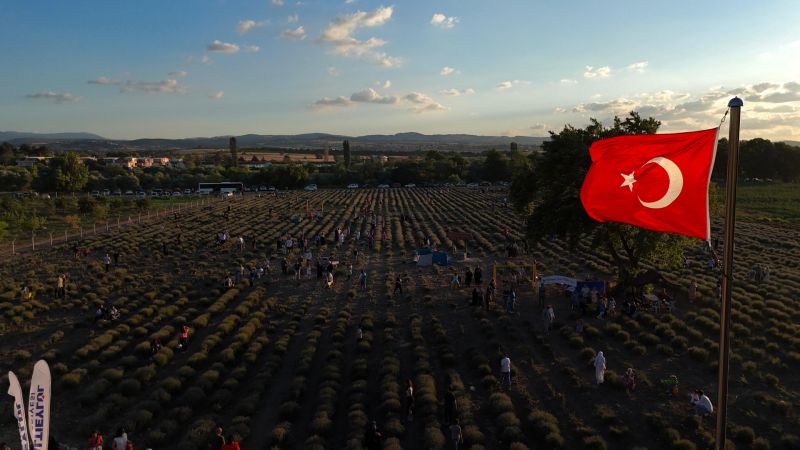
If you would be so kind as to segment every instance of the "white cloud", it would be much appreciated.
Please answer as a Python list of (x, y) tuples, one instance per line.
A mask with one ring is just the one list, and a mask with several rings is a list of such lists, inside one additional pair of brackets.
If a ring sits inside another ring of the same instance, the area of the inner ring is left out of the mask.
[(299, 20), (299, 16), (298, 14), (295, 14), (288, 16), (287, 21), (289, 23), (297, 23)]
[(454, 88), (450, 88), (452, 89), (447, 89), (440, 91), (441, 94), (451, 96), (470, 95), (475, 93), (475, 90), (471, 88), (468, 88), (461, 90)]
[(409, 102), (413, 104), (409, 111), (416, 113), (434, 112), (447, 111), (449, 108), (442, 105), (426, 95), (418, 92), (413, 92), (403, 97)]
[(68, 92), (61, 94), (51, 91), (44, 91), (31, 94), (27, 94), (25, 98), (35, 99), (50, 100), (57, 104), (70, 103), (74, 103), (80, 101), (81, 97), (72, 94)]
[(559, 82), (560, 84), (565, 85), (572, 85), (577, 84), (577, 80), (573, 79), (561, 79)]
[(600, 67), (596, 69), (592, 66), (587, 65), (583, 74), (584, 78), (609, 77), (611, 73), (611, 70), (609, 66)]
[(136, 81), (128, 80), (122, 85), (120, 91), (124, 93), (140, 92), (143, 93), (156, 93), (179, 94), (186, 94), (187, 88), (174, 79), (169, 79), (165, 80), (152, 82), (148, 81)]
[(207, 56), (209, 55), (203, 55), (201, 58), (200, 62), (203, 64), (207, 65), (212, 63), (213, 61)]
[(354, 93), (349, 97), (352, 102), (365, 103), (390, 104), (395, 104), (398, 102), (398, 98), (393, 96), (381, 96), (378, 92), (371, 88), (368, 88), (362, 91)]
[(286, 30), (281, 33), (282, 37), (290, 39), (301, 40), (305, 39), (306, 35), (305, 31), (303, 26), (300, 26), (293, 30)]
[(497, 89), (504, 90), (509, 89), (515, 86), (525, 85), (529, 85), (530, 83), (529, 81), (523, 80), (513, 80), (511, 81), (503, 81), (497, 84), (496, 87)]
[(325, 109), (329, 107), (347, 107), (355, 105), (351, 100), (345, 97), (339, 96), (340, 97), (333, 98), (325, 97), (322, 99), (315, 101), (312, 106), (313, 109)]
[(220, 91), (222, 90), (218, 91), (209, 95), (209, 99), (210, 98), (214, 100), (219, 100), (223, 98), (224, 96), (224, 91)]
[(441, 13), (434, 13), (430, 21), (430, 25), (431, 24), (438, 27), (445, 28), (453, 28), (460, 20), (456, 17), (448, 17)]
[(236, 29), (237, 33), (241, 34), (245, 34), (251, 30), (264, 27), (269, 24), (269, 20), (259, 21), (251, 20), (242, 20), (238, 22)]
[(335, 77), (337, 77), (342, 74), (341, 73), (336, 67), (330, 66), (332, 67), (328, 67), (327, 70), (328, 75)]
[(555, 113), (564, 113), (568, 110), (562, 107), (556, 107), (554, 110)]
[(380, 86), (384, 89), (387, 89), (391, 87), (392, 86), (392, 82), (390, 80), (386, 80), (384, 81), (377, 81), (373, 84), (376, 86)]
[(368, 88), (352, 94), (348, 97), (341, 96), (335, 97), (325, 97), (314, 102), (311, 106), (312, 109), (321, 110), (337, 107), (352, 107), (360, 103), (367, 103), (383, 105), (397, 105), (403, 102), (410, 105), (409, 112), (418, 113), (440, 111), (445, 111), (449, 109), (426, 95), (418, 92), (413, 92), (402, 97), (382, 95), (373, 88)]
[(319, 39), (320, 42), (332, 44), (334, 53), (345, 56), (359, 57), (372, 63), (386, 67), (394, 67), (399, 65), (401, 61), (399, 58), (387, 55), (388, 54), (376, 50), (387, 43), (383, 39), (372, 37), (365, 40), (356, 39), (353, 35), (359, 28), (371, 28), (383, 25), (390, 20), (393, 13), (393, 7), (381, 7), (372, 12), (358, 11), (352, 14), (335, 17), (324, 30)]
[(207, 45), (207, 50), (212, 52), (231, 53), (237, 53), (240, 49), (239, 45), (228, 43), (222, 42), (218, 40), (214, 40), (212, 43)]
[(248, 53), (255, 53), (260, 51), (260, 47), (258, 46), (252, 45), (250, 46), (246, 46), (242, 47), (242, 51)]
[(451, 67), (448, 67), (446, 66), (441, 69), (440, 74), (442, 76), (448, 76), (452, 74), (457, 73), (457, 70)]
[(170, 72), (168, 75), (172, 77), (183, 78), (181, 77), (186, 77), (188, 74), (188, 72), (183, 70), (177, 70), (179, 71)]
[(275, 6), (283, 6), (284, 4), (284, 0), (271, 0), (271, 4)]
[(86, 83), (90, 84), (101, 85), (115, 85), (120, 83), (120, 81), (112, 79), (108, 77), (102, 76), (99, 77), (93, 80), (90, 80)]
[(346, 4), (350, 4), (355, 3), (356, 0), (345, 0), (344, 4), (345, 3)]
[(538, 123), (533, 125), (529, 127), (532, 132), (545, 134), (546, 132), (547, 134), (548, 128), (549, 128), (547, 124)]
[(643, 62), (638, 62), (630, 64), (626, 67), (627, 69), (635, 71), (643, 74), (648, 65), (648, 61), (641, 61)]

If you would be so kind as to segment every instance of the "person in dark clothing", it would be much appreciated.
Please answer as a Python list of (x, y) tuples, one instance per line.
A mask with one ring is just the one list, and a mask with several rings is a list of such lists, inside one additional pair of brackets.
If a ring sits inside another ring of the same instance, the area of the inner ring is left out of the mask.
[(394, 294), (395, 295), (397, 295), (399, 291), (399, 296), (403, 294), (402, 281), (400, 277), (401, 276), (397, 276), (395, 281)]
[(113, 256), (114, 265), (116, 266), (118, 265), (120, 256), (120, 252), (119, 251), (115, 251), (112, 256)]
[(465, 277), (465, 283), (466, 287), (470, 287), (471, 284), (473, 279), (473, 274), (472, 270), (468, 267), (466, 270)]
[(319, 262), (317, 262), (317, 278), (320, 279), (322, 278), (323, 274), (323, 267), (321, 263)]
[(482, 299), (483, 295), (480, 289), (477, 286), (473, 288), (472, 295), (472, 306), (480, 306), (482, 302)]
[(288, 273), (288, 263), (286, 259), (287, 258), (283, 258), (281, 262), (281, 267), (283, 275), (287, 275)]
[(373, 421), (370, 427), (365, 436), (365, 446), (367, 450), (380, 450), (382, 447), (383, 435), (378, 431), (377, 423)]
[(476, 285), (481, 285), (482, 279), (482, 271), (480, 267), (476, 267), (474, 271), (474, 280)]
[(166, 241), (162, 241), (162, 251), (163, 255), (167, 255), (167, 245)]
[(452, 391), (451, 387), (446, 393), (444, 398), (445, 416), (445, 424), (451, 424), (454, 422), (457, 409), (457, 401), (455, 395)]

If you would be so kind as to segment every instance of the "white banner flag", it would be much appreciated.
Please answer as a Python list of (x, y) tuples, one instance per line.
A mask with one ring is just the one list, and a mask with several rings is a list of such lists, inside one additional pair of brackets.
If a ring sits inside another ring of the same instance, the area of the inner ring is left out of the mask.
[(9, 371), (8, 379), (9, 381), (9, 387), (8, 394), (14, 398), (14, 403), (13, 410), (14, 416), (17, 421), (18, 428), (20, 436), (22, 450), (30, 450), (30, 443), (26, 418), (26, 413), (23, 394), (18, 379), (14, 373)]
[(28, 404), (28, 422), (33, 450), (47, 450), (49, 437), (50, 408), (51, 378), (49, 367), (46, 361), (40, 359), (34, 367), (30, 388)]

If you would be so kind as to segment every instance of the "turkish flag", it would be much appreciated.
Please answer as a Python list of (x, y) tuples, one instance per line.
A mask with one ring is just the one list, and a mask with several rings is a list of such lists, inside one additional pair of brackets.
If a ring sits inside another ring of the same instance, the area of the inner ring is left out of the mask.
[(706, 240), (710, 239), (710, 222), (708, 206), (708, 188), (715, 155), (718, 127), (709, 130), (673, 134), (629, 135), (600, 140), (592, 144), (589, 150), (592, 162), (581, 189), (581, 200), (588, 215), (601, 222), (609, 221), (625, 223), (656, 231), (675, 233)]

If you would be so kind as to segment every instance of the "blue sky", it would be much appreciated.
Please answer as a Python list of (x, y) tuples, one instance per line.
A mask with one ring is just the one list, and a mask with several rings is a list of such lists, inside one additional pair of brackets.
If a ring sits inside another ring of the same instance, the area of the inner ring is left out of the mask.
[(633, 109), (662, 120), (664, 132), (708, 128), (717, 124), (731, 95), (744, 97), (742, 136), (800, 140), (800, 6), (797, 2), (697, 1), (643, 2), (639, 1), (409, 0), (392, 3), (363, 0), (229, 0), (47, 1), (5, 0), (0, 5), (0, 39), (4, 70), (0, 71), (0, 129), (37, 132), (86, 131), (113, 138), (209, 136), (246, 133), (277, 134), (321, 131), (353, 135), (402, 132), (496, 134), (541, 136), (568, 123), (581, 127), (592, 116), (604, 121)]

